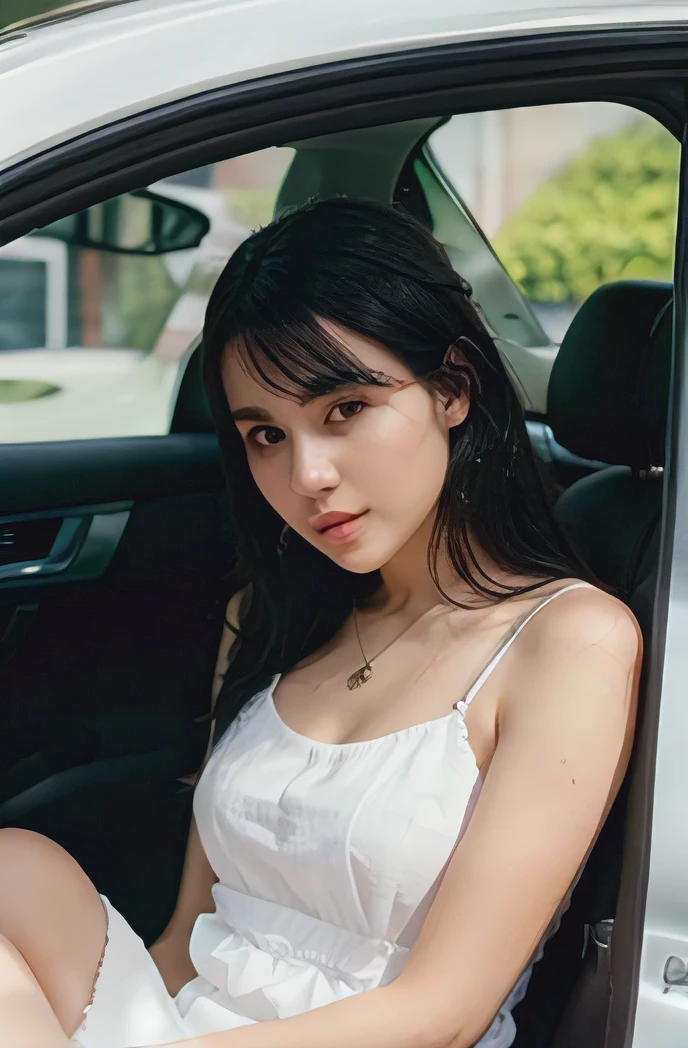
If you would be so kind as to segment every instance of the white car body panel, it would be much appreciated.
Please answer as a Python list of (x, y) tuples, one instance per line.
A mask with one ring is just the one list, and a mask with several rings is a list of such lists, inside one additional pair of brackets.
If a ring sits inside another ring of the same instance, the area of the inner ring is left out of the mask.
[[(591, 0), (529, 0), (527, 7), (517, 0), (454, 0), (397, 0), (393, 3), (329, 0), (139, 0), (119, 7), (84, 13), (73, 19), (9, 35), (0, 45), (0, 110), (4, 115), (0, 136), (0, 171), (38, 152), (119, 119), (214, 88), (292, 70), (354, 58), (466, 41), (586, 28), (688, 23), (687, 0), (652, 4)], [(183, 61), (170, 59), (183, 54)]]

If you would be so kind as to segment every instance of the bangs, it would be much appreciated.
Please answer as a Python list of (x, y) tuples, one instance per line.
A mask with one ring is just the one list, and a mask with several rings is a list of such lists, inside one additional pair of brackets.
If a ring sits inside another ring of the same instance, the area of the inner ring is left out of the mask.
[(304, 404), (331, 393), (344, 386), (359, 385), (389, 386), (395, 384), (396, 380), (382, 372), (369, 369), (352, 353), (344, 343), (326, 330), (312, 314), (307, 314), (301, 319), (290, 317), (269, 327), (240, 331), (228, 344), (227, 349), (235, 353), (247, 372), (266, 389), (297, 400)]

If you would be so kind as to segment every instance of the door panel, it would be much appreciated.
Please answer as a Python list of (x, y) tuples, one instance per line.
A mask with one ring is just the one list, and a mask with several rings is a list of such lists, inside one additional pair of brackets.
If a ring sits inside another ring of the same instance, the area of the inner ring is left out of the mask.
[[(0, 578), (0, 631), (6, 654), (0, 646), (0, 697), (4, 729), (0, 738), (0, 823), (44, 832), (70, 850), (94, 881), (149, 942), (161, 931), (174, 905), (190, 816), (190, 789), (178, 779), (196, 771), (206, 746), (211, 683), (227, 597), (223, 579), (233, 560), (232, 542), (223, 529), (222, 481), (216, 440), (207, 434), (0, 448), (3, 512), (0, 533), (19, 536), (26, 522), (58, 521), (53, 546), (68, 521), (77, 523), (76, 550), (67, 568), (44, 575)], [(97, 521), (109, 521), (109, 533), (100, 532), (100, 556), (91, 556), (89, 575), (77, 571)], [(46, 534), (35, 533), (44, 543), (31, 551), (45, 554)], [(0, 552), (8, 563), (13, 555), (6, 545)]]
[(0, 445), (0, 513), (3, 517), (69, 507), (153, 499), (178, 494), (217, 490), (221, 485), (220, 453), (214, 436), (207, 434), (174, 434), (166, 436), (15, 445)]

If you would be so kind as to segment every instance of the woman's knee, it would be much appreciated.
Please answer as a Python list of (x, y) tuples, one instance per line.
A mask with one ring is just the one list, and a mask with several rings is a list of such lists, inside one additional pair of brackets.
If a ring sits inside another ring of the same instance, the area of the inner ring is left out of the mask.
[(61, 854), (67, 856), (68, 854), (60, 845), (43, 835), (30, 830), (9, 827), (0, 829), (0, 857), (4, 859), (14, 859), (19, 862), (25, 859), (47, 858)]
[(49, 839), (33, 832), (17, 829), (0, 830), (0, 932), (12, 942), (26, 960), (65, 1029), (76, 1027), (81, 1011), (87, 1002), (105, 938), (107, 919), (102, 902), (95, 888), (77, 862), (61, 847)]
[(49, 838), (36, 832), (20, 828), (7, 827), (0, 829), (0, 855), (16, 854), (17, 856), (28, 855), (62, 853), (67, 854), (61, 847)]
[(9, 828), (0, 830), (0, 932), (14, 941), (11, 925), (25, 921), (27, 911), (39, 919), (47, 912), (59, 920), (60, 914), (68, 914), (71, 907), (92, 907), (99, 915), (102, 909), (96, 890), (77, 862), (58, 844), (45, 836), (26, 830)]
[(21, 899), (30, 898), (34, 906), (40, 906), (47, 895), (87, 891), (90, 883), (78, 863), (60, 846), (45, 836), (23, 829), (8, 828), (0, 830), (0, 933), (8, 934), (4, 924), (6, 918), (21, 909)]

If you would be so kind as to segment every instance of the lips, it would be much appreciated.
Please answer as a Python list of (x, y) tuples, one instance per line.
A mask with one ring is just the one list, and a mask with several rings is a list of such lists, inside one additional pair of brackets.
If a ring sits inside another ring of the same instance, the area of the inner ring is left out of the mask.
[(321, 534), (325, 533), (338, 526), (358, 519), (363, 516), (366, 511), (357, 514), (338, 512), (329, 512), (310, 518), (309, 522), (315, 531)]

